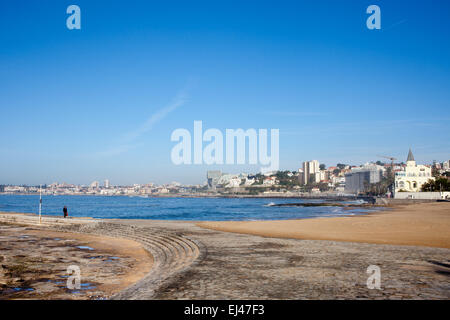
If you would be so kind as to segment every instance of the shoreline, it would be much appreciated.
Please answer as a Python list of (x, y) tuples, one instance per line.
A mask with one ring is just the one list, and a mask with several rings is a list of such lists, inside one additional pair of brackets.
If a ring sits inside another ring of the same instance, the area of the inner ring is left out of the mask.
[[(114, 295), (110, 299), (223, 299), (227, 300), (242, 299), (440, 299), (448, 299), (448, 258), (450, 250), (444, 246), (437, 248), (432, 246), (426, 247), (422, 244), (392, 245), (387, 242), (375, 244), (367, 239), (358, 240), (302, 240), (285, 237), (289, 229), (285, 226), (281, 229), (283, 236), (275, 237), (238, 233), (212, 230), (198, 225), (207, 222), (124, 219), (68, 219), (49, 217), (43, 220), (48, 228), (40, 228), (43, 237), (49, 231), (61, 231), (134, 240), (145, 247), (154, 259), (153, 267), (145, 276), (129, 287)], [(351, 222), (353, 231), (373, 225), (373, 221), (380, 218), (394, 217), (403, 221), (407, 219), (417, 232), (422, 226), (429, 227), (428, 219), (433, 218), (448, 235), (449, 211), (448, 203), (434, 203), (426, 212), (431, 215), (424, 222), (401, 214), (401, 210), (410, 211), (415, 205), (398, 207), (381, 212), (374, 212), (359, 216), (297, 220), (271, 221), (260, 221), (255, 223), (283, 223), (288, 227), (304, 221), (318, 223), (331, 220)], [(367, 290), (367, 266), (375, 264), (383, 269), (383, 290)], [(28, 225), (37, 226), (37, 215), (3, 214), (3, 221), (11, 215), (17, 225), (23, 222)], [(423, 208), (415, 209), (421, 216)], [(441, 238), (445, 243), (448, 236)], [(364, 222), (362, 227), (358, 221)], [(399, 229), (397, 233), (406, 231)]]
[(444, 248), (450, 248), (450, 203), (433, 202), (427, 203), (393, 206), (391, 210), (386, 210), (371, 212), (365, 214), (350, 216), (310, 219), (284, 220), (258, 221), (218, 221), (198, 222), (197, 226), (218, 231), (255, 235), (263, 237), (308, 240), (319, 240), (366, 243), (400, 245), (422, 246)]
[[(343, 201), (350, 200), (375, 198), (372, 196), (343, 195), (335, 194), (312, 195), (308, 194), (293, 194), (281, 195), (275, 192), (272, 194), (260, 194), (256, 195), (246, 194), (156, 194), (152, 195), (130, 194), (116, 194), (112, 195), (100, 194), (42, 194), (42, 196), (68, 196), (111, 197), (131, 197), (154, 198), (190, 198), (195, 199), (200, 198), (213, 199), (217, 198), (234, 199), (232, 198), (241, 199), (253, 198), (281, 199), (306, 199)], [(0, 196), (10, 195), (23, 196), (39, 196), (39, 193), (0, 193)]]
[[(178, 223), (195, 225), (201, 228), (232, 233), (260, 236), (271, 238), (309, 240), (318, 240), (383, 244), (420, 246), (444, 248), (450, 249), (450, 202), (428, 202), (397, 205), (367, 205), (366, 208), (380, 208), (378, 210), (332, 217), (318, 217), (297, 219), (273, 220), (210, 221), (206, 220), (170, 220), (113, 218), (103, 219), (88, 217), (70, 217), (65, 220), (69, 223), (75, 223), (79, 220), (88, 222), (103, 221), (107, 222), (122, 221), (133, 221), (137, 224), (160, 223)], [(9, 215), (14, 215), (37, 218), (35, 213), (0, 212)], [(65, 221), (61, 216), (44, 215), (41, 217)]]

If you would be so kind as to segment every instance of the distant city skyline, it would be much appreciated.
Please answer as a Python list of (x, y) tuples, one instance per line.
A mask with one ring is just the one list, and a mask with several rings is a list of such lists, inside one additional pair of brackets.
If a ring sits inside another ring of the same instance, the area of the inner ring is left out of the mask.
[(0, 184), (49, 184), (55, 181), (82, 184), (109, 179), (113, 185), (179, 182), (185, 184), (205, 183), (208, 169), (231, 173), (259, 171), (259, 165), (174, 165), (171, 161), (171, 133), (178, 128), (192, 128), (193, 121), (201, 120), (206, 128), (228, 129), (275, 128), (280, 130), (280, 170), (296, 170), (312, 158), (329, 166), (341, 163), (356, 165), (384, 159), (377, 155), (392, 156), (402, 161), (410, 147), (418, 164), (447, 161), (450, 157), (450, 134), (448, 127), (450, 116), (450, 2), (444, 1), (438, 3), (395, 1), (377, 1), (382, 17), (381, 30), (367, 30), (366, 23), (368, 2), (300, 1), (263, 2), (217, 1), (164, 2), (120, 1), (109, 3), (83, 0), (74, 2), (81, 8), (82, 30), (68, 30), (66, 26), (66, 9), (69, 4), (55, 1), (20, 3), (13, 0), (3, 4), (0, 13), (0, 125), (2, 129), (0, 144)]
[[(30, 186), (48, 186), (56, 184), (59, 185), (71, 185), (88, 187), (93, 188), (97, 188), (101, 187), (106, 188), (121, 186), (146, 185), (163, 186), (176, 185), (180, 186), (209, 185), (208, 176), (210, 172), (219, 172), (220, 174), (231, 175), (236, 175), (245, 174), (252, 175), (261, 173), (257, 171), (249, 172), (225, 172), (209, 170), (205, 173), (204, 181), (197, 183), (181, 183), (178, 181), (166, 181), (158, 183), (151, 181), (140, 183), (133, 182), (126, 184), (114, 184), (108, 179), (104, 179), (102, 183), (97, 180), (81, 183), (74, 183), (70, 181), (54, 181), (50, 183), (44, 183), (32, 184), (28, 183), (14, 184), (3, 184), (17, 186), (23, 185)], [(355, 168), (376, 165), (377, 163), (381, 163), (385, 166), (391, 166), (391, 161), (378, 160), (376, 161), (370, 161), (358, 164), (351, 164), (343, 162), (342, 161), (332, 165), (327, 165), (317, 160), (312, 160), (308, 161), (304, 161), (301, 167), (293, 169), (289, 169), (279, 170), (279, 172), (284, 171), (289, 171), (296, 172), (301, 174), (300, 183), (304, 185), (308, 183), (317, 183), (322, 180), (326, 180), (323, 175), (324, 171), (334, 171), (331, 169), (336, 168), (336, 164), (345, 165), (346, 167)], [(436, 164), (441, 168), (441, 163), (446, 171), (450, 168), (450, 158), (449, 160), (439, 161), (433, 161), (433, 163), (426, 163), (425, 166), (431, 167)], [(392, 162), (396, 165), (401, 164), (405, 166), (408, 160), (397, 159)], [(317, 176), (312, 179), (305, 178), (312, 174)], [(319, 166), (325, 165), (324, 169), (319, 169)], [(307, 168), (306, 175), (305, 174), (305, 167)]]

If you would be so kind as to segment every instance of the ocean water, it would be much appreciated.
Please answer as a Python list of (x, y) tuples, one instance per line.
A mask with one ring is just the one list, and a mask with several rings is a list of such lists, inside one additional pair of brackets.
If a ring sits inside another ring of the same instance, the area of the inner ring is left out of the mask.
[[(63, 216), (62, 208), (67, 205), (69, 216), (77, 217), (110, 218), (127, 219), (181, 220), (198, 221), (245, 220), (276, 220), (310, 218), (331, 217), (367, 213), (370, 209), (355, 208), (350, 210), (339, 207), (276, 207), (271, 204), (309, 202), (323, 202), (319, 200), (285, 199), (263, 198), (187, 198), (152, 198), (117, 196), (43, 196), (42, 215), (48, 215)], [(38, 213), (39, 201), (39, 195), (0, 195), (0, 211), (11, 212)]]

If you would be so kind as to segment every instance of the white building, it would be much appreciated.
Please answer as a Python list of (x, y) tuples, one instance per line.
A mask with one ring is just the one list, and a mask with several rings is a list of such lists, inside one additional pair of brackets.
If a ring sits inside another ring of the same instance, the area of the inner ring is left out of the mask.
[(248, 174), (244, 173), (240, 173), (242, 174), (222, 174), (218, 180), (216, 185), (221, 185), (225, 187), (226, 188), (235, 187), (239, 187), (243, 180), (244, 182), (248, 178)]
[(325, 170), (320, 170), (320, 175), (319, 180), (320, 178), (319, 182), (320, 181), (328, 180), (329, 178), (329, 172)]
[(331, 178), (331, 182), (333, 185), (342, 184), (340, 185), (345, 185), (345, 177), (337, 176), (332, 176)]
[(302, 184), (307, 184), (311, 182), (319, 182), (320, 180), (320, 172), (319, 163), (316, 159), (311, 161), (303, 162), (303, 171)]
[(245, 181), (244, 185), (247, 186), (249, 186), (255, 183), (255, 181), (256, 181), (254, 177), (250, 178), (248, 176), (245, 180)]
[(263, 185), (270, 186), (276, 185), (277, 181), (275, 177), (265, 177), (263, 181)]
[(99, 188), (99, 182), (97, 181), (93, 181), (90, 185), (91, 188)]
[(409, 152), (406, 164), (404, 171), (396, 172), (395, 175), (395, 193), (400, 192), (420, 192), (422, 185), (426, 183), (430, 179), (434, 180), (431, 173), (431, 168), (423, 165), (417, 165), (410, 149)]
[(241, 179), (239, 178), (232, 178), (228, 181), (230, 182), (224, 187), (227, 188), (232, 188), (239, 187), (241, 183)]
[(105, 188), (109, 188), (110, 186), (110, 182), (107, 178), (105, 181), (104, 179), (104, 186)]
[(442, 168), (446, 171), (449, 171), (450, 169), (450, 160), (446, 161), (444, 161), (443, 164)]
[(170, 191), (166, 188), (160, 188), (158, 191), (158, 193), (163, 194), (168, 194)]

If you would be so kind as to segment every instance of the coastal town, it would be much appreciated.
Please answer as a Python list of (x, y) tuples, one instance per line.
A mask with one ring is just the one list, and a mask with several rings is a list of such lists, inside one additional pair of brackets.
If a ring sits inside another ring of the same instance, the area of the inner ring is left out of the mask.
[[(450, 294), (450, 55), (450, 1), (133, 1), (4, 1), (1, 6), (0, 114), (0, 305), (5, 315), (35, 316), (40, 309), (58, 315), (104, 317), (109, 311), (129, 317), (139, 313), (134, 302), (131, 309), (123, 301), (139, 300), (143, 315), (180, 319), (276, 319), (309, 314), (318, 317), (334, 314), (364, 316), (364, 311), (386, 317), (396, 308), (405, 319), (424, 311), (429, 317), (446, 315)], [(78, 300), (77, 306), (58, 302), (55, 310), (52, 301)], [(383, 300), (397, 300), (383, 309)], [(34, 308), (19, 307), (32, 302)], [(354, 312), (359, 303), (363, 312)]]
[(245, 173), (231, 174), (216, 170), (207, 171), (206, 183), (197, 185), (183, 185), (177, 182), (159, 185), (153, 183), (124, 186), (112, 185), (108, 179), (104, 180), (102, 184), (98, 181), (94, 181), (88, 185), (75, 185), (64, 182), (60, 183), (56, 182), (48, 185), (34, 186), (0, 185), (0, 194), (33, 194), (54, 195), (81, 195), (162, 197), (175, 196), (277, 196), (283, 197), (322, 196), (368, 195), (406, 199), (450, 199), (450, 160), (439, 162), (435, 161), (431, 164), (417, 164), (410, 149), (405, 161), (398, 161), (392, 157), (386, 157), (390, 162), (379, 161), (366, 163), (358, 166), (339, 163), (335, 166), (328, 167), (317, 160), (306, 161), (302, 163), (302, 167), (293, 171), (281, 171), (252, 174)]

